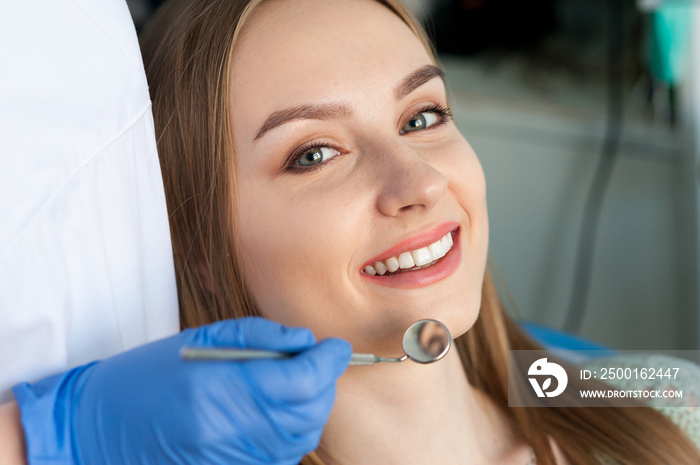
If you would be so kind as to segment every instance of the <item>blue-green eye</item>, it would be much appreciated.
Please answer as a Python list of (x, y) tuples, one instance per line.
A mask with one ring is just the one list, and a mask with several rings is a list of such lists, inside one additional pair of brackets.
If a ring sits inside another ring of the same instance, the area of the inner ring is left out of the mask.
[(339, 154), (339, 152), (329, 147), (324, 146), (322, 147), (316, 147), (305, 150), (296, 160), (296, 165), (303, 167), (311, 167), (322, 163)]
[(426, 128), (432, 126), (439, 121), (439, 116), (435, 112), (431, 111), (424, 111), (415, 115), (402, 127), (401, 132), (404, 133), (418, 131)]

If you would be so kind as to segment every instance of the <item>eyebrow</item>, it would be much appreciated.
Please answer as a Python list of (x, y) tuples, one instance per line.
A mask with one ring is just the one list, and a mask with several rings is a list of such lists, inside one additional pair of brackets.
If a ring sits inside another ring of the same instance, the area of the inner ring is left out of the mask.
[(418, 69), (410, 74), (395, 88), (394, 93), (396, 100), (400, 100), (427, 82), (436, 77), (439, 77), (444, 80), (444, 72), (439, 68), (433, 65), (427, 65)]
[[(324, 120), (337, 119), (349, 116), (352, 112), (349, 106), (343, 104), (329, 103), (324, 104), (306, 104), (274, 112), (269, 116), (259, 130), (254, 140), (258, 140), (267, 132), (281, 125), (297, 119), (313, 119)], [(396, 100), (400, 100), (427, 82), (436, 77), (444, 78), (444, 71), (433, 65), (426, 65), (412, 72), (398, 85), (394, 88), (394, 95)]]
[(323, 120), (336, 119), (350, 115), (351, 111), (350, 107), (342, 104), (306, 104), (274, 112), (269, 116), (258, 132), (254, 140), (258, 140), (269, 130), (293, 120), (300, 119), (318, 119)]

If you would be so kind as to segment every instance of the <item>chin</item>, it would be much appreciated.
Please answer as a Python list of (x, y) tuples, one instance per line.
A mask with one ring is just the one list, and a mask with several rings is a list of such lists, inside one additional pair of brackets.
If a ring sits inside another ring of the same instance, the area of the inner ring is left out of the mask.
[(419, 308), (407, 309), (409, 311), (404, 312), (401, 318), (397, 319), (394, 331), (391, 333), (401, 334), (413, 323), (422, 319), (434, 319), (444, 324), (448, 329), (453, 339), (454, 339), (464, 334), (473, 327), (479, 315), (481, 303), (481, 285), (478, 289), (466, 296), (465, 295), (455, 296), (450, 299), (442, 299), (438, 302), (434, 302)]
[(460, 305), (455, 306), (452, 311), (446, 312), (442, 320), (439, 318), (434, 318), (446, 325), (454, 339), (463, 335), (472, 328), (478, 318), (481, 304), (481, 293), (479, 289), (478, 296), (470, 296), (468, 300)]

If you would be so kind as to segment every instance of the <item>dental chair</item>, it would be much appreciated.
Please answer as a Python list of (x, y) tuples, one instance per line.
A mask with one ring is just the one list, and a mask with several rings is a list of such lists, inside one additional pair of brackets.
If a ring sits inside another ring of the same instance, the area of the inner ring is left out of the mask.
[(587, 361), (591, 359), (609, 357), (615, 355), (615, 351), (608, 347), (562, 331), (550, 328), (534, 322), (520, 321), (519, 323), (522, 329), (531, 337), (545, 348), (561, 359), (574, 364), (579, 364)]
[(607, 347), (577, 336), (558, 330), (554, 329), (532, 322), (521, 321), (520, 326), (534, 339), (545, 347), (549, 349), (578, 350), (582, 351), (589, 350), (604, 350), (608, 351), (611, 350)]

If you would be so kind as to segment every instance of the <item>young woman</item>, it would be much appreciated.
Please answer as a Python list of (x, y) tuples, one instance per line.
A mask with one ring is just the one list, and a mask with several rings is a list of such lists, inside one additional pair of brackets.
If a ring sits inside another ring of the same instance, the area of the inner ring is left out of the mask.
[(152, 100), (173, 239), (183, 327), (193, 327), (223, 319), (256, 314), (288, 325), (309, 327), (318, 338), (339, 337), (351, 342), (355, 351), (390, 356), (400, 354), (402, 333), (412, 322), (425, 317), (443, 321), (456, 338), (457, 349), (440, 362), (426, 366), (409, 363), (350, 368), (338, 381), (336, 401), (318, 449), (303, 460), (305, 464), (467, 463), (472, 464), (685, 464), (700, 463), (700, 453), (682, 431), (658, 412), (648, 408), (515, 409), (507, 407), (507, 350), (537, 348), (504, 313), (487, 269), (488, 229), (484, 176), (476, 155), (453, 123), (440, 70), (420, 27), (398, 0), (239, 0), (174, 0), (163, 7), (141, 40)]

